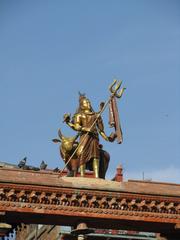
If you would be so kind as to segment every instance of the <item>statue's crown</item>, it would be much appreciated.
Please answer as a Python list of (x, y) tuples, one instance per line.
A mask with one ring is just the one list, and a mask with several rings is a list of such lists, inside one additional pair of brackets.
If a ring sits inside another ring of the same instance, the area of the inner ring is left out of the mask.
[(86, 98), (86, 94), (85, 93), (81, 93), (79, 90), (79, 102), (80, 104), (82, 100)]

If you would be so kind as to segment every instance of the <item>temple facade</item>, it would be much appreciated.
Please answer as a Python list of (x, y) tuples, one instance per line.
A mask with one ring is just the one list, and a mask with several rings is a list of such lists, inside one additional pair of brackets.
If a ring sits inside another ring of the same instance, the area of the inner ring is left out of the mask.
[[(21, 236), (27, 235), (26, 239), (33, 239), (32, 236), (36, 239), (48, 239), (49, 235), (53, 239), (92, 239), (128, 239), (145, 239), (179, 239), (180, 233), (180, 185), (176, 184), (133, 180), (123, 181), (121, 168), (119, 167), (113, 180), (95, 179), (92, 173), (87, 174), (88, 178), (76, 177), (59, 177), (59, 174), (48, 170), (38, 171), (27, 170), (2, 167), (0, 170), (0, 219), (1, 223), (10, 225), (13, 228), (7, 229), (5, 236), (16, 229), (16, 239), (21, 240)], [(67, 226), (68, 230), (62, 227)]]

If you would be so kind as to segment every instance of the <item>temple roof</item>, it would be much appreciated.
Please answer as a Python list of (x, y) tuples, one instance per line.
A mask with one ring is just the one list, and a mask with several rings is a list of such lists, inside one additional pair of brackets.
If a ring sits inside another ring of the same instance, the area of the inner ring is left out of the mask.
[(55, 173), (51, 171), (35, 171), (18, 169), (0, 168), (0, 220), (7, 223), (10, 221), (17, 224), (23, 222), (26, 224), (50, 224), (68, 226), (75, 226), (79, 221), (88, 223), (88, 226), (94, 228), (130, 229), (140, 231), (157, 232), (161, 232), (165, 234), (180, 234), (180, 184), (152, 182), (133, 180), (122, 182), (91, 178), (73, 177), (60, 177), (60, 173)]
[(73, 177), (62, 177), (57, 173), (52, 172), (48, 171), (35, 171), (16, 169), (2, 168), (0, 171), (0, 182), (9, 183), (23, 184), (27, 184), (43, 186), (50, 186), (57, 187), (83, 189), (87, 189), (103, 191), (118, 192), (135, 193), (155, 195), (170, 196), (174, 196), (180, 197), (180, 184), (176, 184), (160, 182), (144, 181), (135, 180), (131, 180), (123, 182), (119, 182), (108, 180), (91, 178)]

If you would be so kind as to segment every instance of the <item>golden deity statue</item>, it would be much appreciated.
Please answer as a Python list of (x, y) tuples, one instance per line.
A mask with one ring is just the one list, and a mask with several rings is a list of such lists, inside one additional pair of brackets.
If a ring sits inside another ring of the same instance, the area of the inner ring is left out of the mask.
[[(125, 88), (123, 88), (118, 94), (117, 92), (120, 87), (122, 82), (116, 84), (116, 79), (110, 87), (111, 95), (108, 101), (100, 104), (100, 111), (95, 112), (92, 107), (90, 101), (84, 94), (80, 94), (79, 99), (79, 106), (76, 112), (71, 119), (70, 114), (64, 114), (64, 121), (67, 125), (78, 133), (75, 137), (70, 137), (68, 138), (63, 136), (60, 129), (58, 133), (61, 140), (55, 139), (52, 141), (57, 142), (61, 142), (60, 149), (60, 153), (62, 157), (65, 162), (66, 166), (70, 173), (74, 172), (72, 173), (75, 177), (79, 167), (80, 171), (80, 175), (83, 177), (85, 173), (85, 169), (93, 170), (96, 178), (105, 178), (105, 174), (107, 170), (109, 162), (110, 156), (106, 151), (102, 149), (102, 146), (99, 142), (99, 136), (100, 134), (105, 141), (113, 142), (116, 138), (119, 144), (122, 142), (122, 133), (119, 120), (116, 99), (121, 97), (123, 93)], [(110, 126), (115, 128), (115, 133), (111, 133), (111, 135), (107, 136), (104, 131), (104, 126), (101, 114), (104, 110), (109, 103), (109, 122)], [(77, 141), (78, 137), (80, 139)]]
[[(98, 116), (98, 113), (94, 112), (91, 106), (89, 99), (87, 99), (84, 95), (80, 95), (79, 102), (79, 107), (73, 118), (72, 122), (68, 121), (70, 120), (69, 116), (65, 113), (65, 122), (73, 129), (79, 132), (80, 136), (79, 147), (77, 151), (77, 155), (79, 160), (80, 168), (80, 172), (81, 176), (84, 176), (85, 169), (85, 167), (87, 163), (87, 166), (91, 159), (92, 160), (93, 170), (96, 178), (100, 177), (99, 176), (99, 169), (100, 153), (99, 138), (98, 133), (107, 141), (111, 141), (111, 138), (107, 137), (104, 131), (103, 121), (102, 120), (101, 116)], [(96, 120), (96, 124), (93, 125), (93, 124)]]

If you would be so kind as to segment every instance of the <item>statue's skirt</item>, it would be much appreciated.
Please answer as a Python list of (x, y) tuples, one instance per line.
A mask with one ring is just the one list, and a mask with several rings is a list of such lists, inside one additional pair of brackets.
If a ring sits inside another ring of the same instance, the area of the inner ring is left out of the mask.
[(80, 138), (80, 140), (79, 144), (80, 144), (78, 153), (80, 165), (84, 164), (88, 162), (93, 158), (97, 158), (98, 159), (100, 158), (100, 154), (99, 143), (98, 137), (97, 137), (92, 134), (82, 134)]

